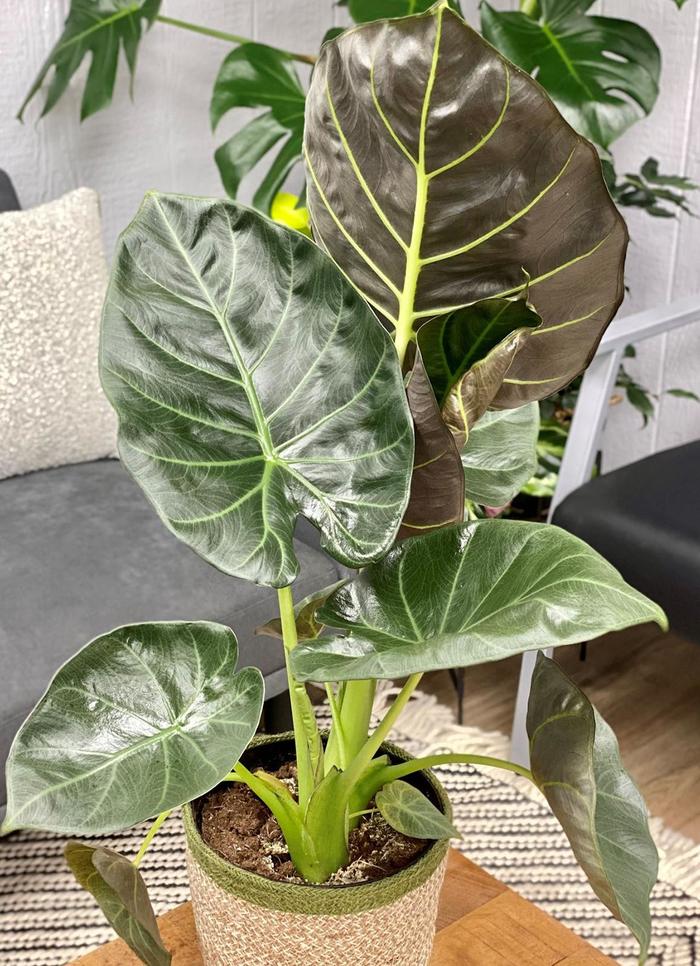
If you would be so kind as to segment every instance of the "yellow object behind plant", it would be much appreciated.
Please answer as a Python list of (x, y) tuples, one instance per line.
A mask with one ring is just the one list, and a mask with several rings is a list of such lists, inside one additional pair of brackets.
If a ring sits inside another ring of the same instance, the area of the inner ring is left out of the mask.
[(299, 199), (296, 195), (285, 192), (280, 192), (275, 196), (271, 208), (270, 213), (273, 220), (292, 228), (306, 235), (311, 237), (308, 210), (305, 206), (298, 206)]

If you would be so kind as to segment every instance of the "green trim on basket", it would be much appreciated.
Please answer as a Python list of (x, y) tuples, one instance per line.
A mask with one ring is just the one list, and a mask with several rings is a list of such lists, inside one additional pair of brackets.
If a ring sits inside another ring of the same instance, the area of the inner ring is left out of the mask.
[[(188, 850), (192, 859), (219, 887), (241, 899), (265, 908), (283, 912), (317, 915), (351, 915), (379, 908), (394, 902), (425, 883), (441, 864), (449, 847), (449, 840), (441, 840), (433, 843), (416, 861), (399, 872), (381, 879), (357, 885), (339, 885), (335, 886), (279, 882), (235, 866), (213, 851), (203, 840), (197, 826), (192, 803), (183, 806), (183, 814)], [(431, 772), (425, 771), (420, 773), (433, 789), (446, 816), (451, 820), (452, 810), (445, 791)], [(273, 736), (255, 736), (249, 748), (290, 740), (292, 733)], [(384, 743), (381, 750), (402, 761), (413, 757), (391, 743)]]

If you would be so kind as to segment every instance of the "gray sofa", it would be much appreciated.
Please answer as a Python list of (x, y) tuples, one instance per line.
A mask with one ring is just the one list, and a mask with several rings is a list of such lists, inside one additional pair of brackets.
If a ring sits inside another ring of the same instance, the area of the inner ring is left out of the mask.
[[(240, 647), (240, 666), (256, 665), (263, 671), (268, 699), (286, 690), (282, 643), (268, 637), (254, 637), (254, 628), (276, 613), (277, 591), (232, 578), (215, 570), (167, 531), (139, 489), (117, 460), (101, 460), (30, 473), (0, 481), (0, 748), (0, 816), (5, 804), (4, 764), (15, 732), (45, 689), (55, 670), (93, 637), (119, 625), (147, 620), (206, 619), (230, 625), (236, 632)], [(301, 519), (297, 528), (296, 550), (302, 569), (293, 591), (298, 598), (339, 579), (343, 569), (320, 550), (317, 530)], [(0, 171), (0, 210), (18, 206), (11, 187)]]

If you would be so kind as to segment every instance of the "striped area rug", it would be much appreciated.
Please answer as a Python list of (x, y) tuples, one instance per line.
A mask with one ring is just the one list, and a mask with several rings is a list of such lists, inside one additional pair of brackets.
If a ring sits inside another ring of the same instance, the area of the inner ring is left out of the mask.
[[(572, 856), (566, 839), (541, 799), (529, 789), (528, 783), (458, 765), (436, 770), (453, 803), (456, 824), (464, 838), (456, 846), (485, 869), (557, 918), (624, 966), (636, 965), (635, 943), (594, 897)], [(18, 833), (0, 842), (0, 965), (5, 966), (61, 966), (112, 937), (90, 897), (80, 889), (65, 868), (62, 857), (63, 839), (40, 833)], [(700, 848), (654, 822), (655, 834), (662, 853), (661, 879), (653, 894), (654, 937), (649, 962), (652, 966), (694, 966), (700, 963)], [(504, 736), (454, 725), (450, 713), (431, 695), (418, 695), (412, 700), (398, 724), (394, 739), (413, 754), (449, 750), (501, 755), (507, 750)], [(158, 914), (189, 897), (183, 854), (184, 842), (179, 818), (172, 817), (158, 834), (141, 866)], [(108, 838), (108, 845), (127, 854), (135, 853), (147, 826)], [(391, 691), (383, 691), (377, 710), (380, 714)]]

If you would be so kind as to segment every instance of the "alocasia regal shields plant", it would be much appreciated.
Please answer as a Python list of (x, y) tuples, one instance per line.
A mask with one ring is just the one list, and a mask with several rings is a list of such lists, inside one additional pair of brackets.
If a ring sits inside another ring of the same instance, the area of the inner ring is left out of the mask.
[[(119, 242), (104, 312), (100, 363), (104, 388), (120, 418), (120, 455), (168, 528), (221, 572), (278, 588), (279, 617), (264, 628), (284, 641), (294, 725), (299, 792), (238, 761), (257, 726), (263, 699), (262, 676), (254, 669), (235, 670), (237, 645), (231, 629), (209, 623), (155, 623), (121, 627), (91, 642), (61, 669), (15, 740), (7, 766), (8, 808), (4, 829), (43, 828), (70, 835), (108, 833), (157, 816), (135, 863), (106, 849), (69, 844), (67, 861), (145, 963), (168, 963), (136, 865), (168, 812), (226, 781), (245, 782), (277, 818), (296, 870), (309, 882), (323, 883), (348, 860), (348, 831), (373, 801), (391, 825), (415, 837), (444, 838), (453, 831), (444, 815), (404, 778), (441, 762), (483, 762), (521, 773), (542, 788), (599, 898), (637, 935), (644, 958), (650, 939), (648, 898), (657, 870), (642, 799), (623, 767), (610, 728), (554, 662), (540, 655), (529, 705), (532, 771), (511, 762), (447, 754), (394, 765), (380, 748), (425, 672), (580, 641), (650, 620), (665, 626), (664, 614), (585, 544), (555, 527), (502, 520), (463, 522), (464, 499), (510, 498), (528, 475), (537, 426), (535, 403), (584, 370), (622, 298), (626, 229), (606, 190), (596, 150), (566, 123), (540, 86), (481, 39), (444, 1), (419, 15), (359, 26), (327, 44), (315, 69), (306, 108), (305, 151), (314, 241), (234, 202), (150, 193)], [(314, 522), (326, 551), (360, 573), (295, 604), (291, 588), (299, 569), (292, 534), (299, 514)], [(371, 730), (370, 713), (377, 679), (408, 678), (383, 720)], [(319, 733), (306, 681), (326, 685), (333, 722), (327, 741)]]

